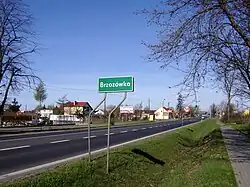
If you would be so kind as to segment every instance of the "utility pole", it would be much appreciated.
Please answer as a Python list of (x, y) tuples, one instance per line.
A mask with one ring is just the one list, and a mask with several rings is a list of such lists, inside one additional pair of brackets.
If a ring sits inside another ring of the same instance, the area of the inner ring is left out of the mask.
[(106, 100), (105, 98), (104, 105), (104, 120), (107, 121), (105, 120), (106, 118), (107, 111), (106, 106)]
[(148, 100), (148, 105), (150, 111), (150, 106), (151, 108), (150, 103), (150, 97)]
[(106, 99), (104, 102), (104, 111), (106, 114)]
[(162, 104), (162, 119), (164, 119), (164, 103), (165, 99), (163, 99)]

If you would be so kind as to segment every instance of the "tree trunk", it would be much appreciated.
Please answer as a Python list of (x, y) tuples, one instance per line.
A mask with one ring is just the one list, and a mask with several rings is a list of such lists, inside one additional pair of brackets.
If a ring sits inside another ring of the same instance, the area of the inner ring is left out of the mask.
[(231, 99), (231, 95), (229, 92), (228, 97), (227, 110), (227, 119), (229, 123), (230, 120), (230, 109)]
[(230, 100), (228, 100), (227, 109), (227, 117), (228, 123), (230, 120), (230, 104), (231, 104)]
[(4, 126), (3, 125), (3, 120), (2, 122), (3, 116), (1, 113), (0, 118), (0, 127)]

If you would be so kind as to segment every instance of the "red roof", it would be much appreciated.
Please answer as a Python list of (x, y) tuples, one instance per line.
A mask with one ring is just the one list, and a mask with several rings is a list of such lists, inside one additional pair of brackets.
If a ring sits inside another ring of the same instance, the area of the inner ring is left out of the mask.
[(172, 109), (171, 108), (163, 107), (166, 111), (170, 111), (168, 110), (172, 111)]
[(175, 110), (171, 108), (163, 107), (164, 109), (165, 110), (169, 112), (175, 113)]
[(68, 102), (65, 104), (66, 106), (75, 107), (81, 107), (85, 106), (88, 102), (81, 102), (75, 101), (73, 102)]

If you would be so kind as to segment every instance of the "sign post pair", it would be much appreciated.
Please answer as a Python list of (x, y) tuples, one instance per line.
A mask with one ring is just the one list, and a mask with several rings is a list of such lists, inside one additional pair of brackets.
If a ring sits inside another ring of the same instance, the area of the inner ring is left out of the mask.
[(91, 160), (91, 156), (90, 139), (91, 134), (90, 133), (90, 128), (91, 116), (96, 109), (106, 100), (108, 92), (109, 93), (124, 93), (124, 96), (120, 103), (109, 113), (108, 118), (108, 122), (107, 145), (107, 165), (106, 172), (109, 173), (109, 159), (110, 139), (110, 128), (111, 116), (114, 111), (119, 107), (120, 107), (127, 97), (127, 92), (133, 92), (134, 90), (134, 77), (130, 76), (124, 76), (122, 77), (107, 77), (99, 78), (98, 83), (98, 89), (99, 93), (103, 93), (105, 94), (104, 98), (97, 106), (89, 115), (88, 132), (88, 147), (89, 157), (89, 161)]

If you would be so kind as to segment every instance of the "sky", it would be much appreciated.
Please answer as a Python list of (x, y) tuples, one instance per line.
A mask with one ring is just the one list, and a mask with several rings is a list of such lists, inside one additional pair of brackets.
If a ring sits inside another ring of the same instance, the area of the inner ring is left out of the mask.
[[(111, 76), (124, 76), (131, 75), (135, 77), (135, 92), (128, 94), (128, 98), (123, 104), (134, 105), (142, 102), (144, 106), (148, 105), (148, 100), (150, 99), (151, 108), (156, 109), (161, 106), (164, 98), (166, 106), (169, 101), (171, 106), (176, 106), (178, 88), (169, 89), (169, 87), (180, 82), (183, 78), (181, 73), (170, 69), (166, 70), (160, 69), (160, 64), (153, 62), (148, 62), (145, 58), (149, 53), (148, 49), (142, 44), (142, 41), (152, 42), (156, 42), (156, 29), (147, 25), (145, 17), (135, 14), (136, 11), (145, 8), (152, 8), (157, 4), (157, 0), (145, 0), (141, 1), (123, 0), (124, 1), (110, 0), (103, 1), (97, 0), (73, 0), (75, 1), (49, 0), (38, 1), (30, 0), (23, 0), (29, 7), (35, 19), (35, 23), (34, 27), (37, 34), (37, 39), (40, 49), (39, 54), (33, 54), (30, 58), (34, 62), (33, 67), (46, 85), (48, 97), (44, 104), (54, 104), (62, 96), (67, 95), (67, 98), (72, 101), (87, 101), (93, 106), (97, 105), (102, 98), (103, 94), (98, 93), (98, 77)], [(200, 90), (198, 96), (199, 104), (202, 109), (207, 109), (213, 102), (218, 103), (223, 99), (223, 95), (207, 88)], [(31, 109), (39, 104), (33, 99), (33, 90), (25, 90), (18, 95), (17, 100), (21, 103), (23, 108)], [(108, 94), (107, 104), (118, 104), (123, 96), (122, 92), (115, 94)]]

